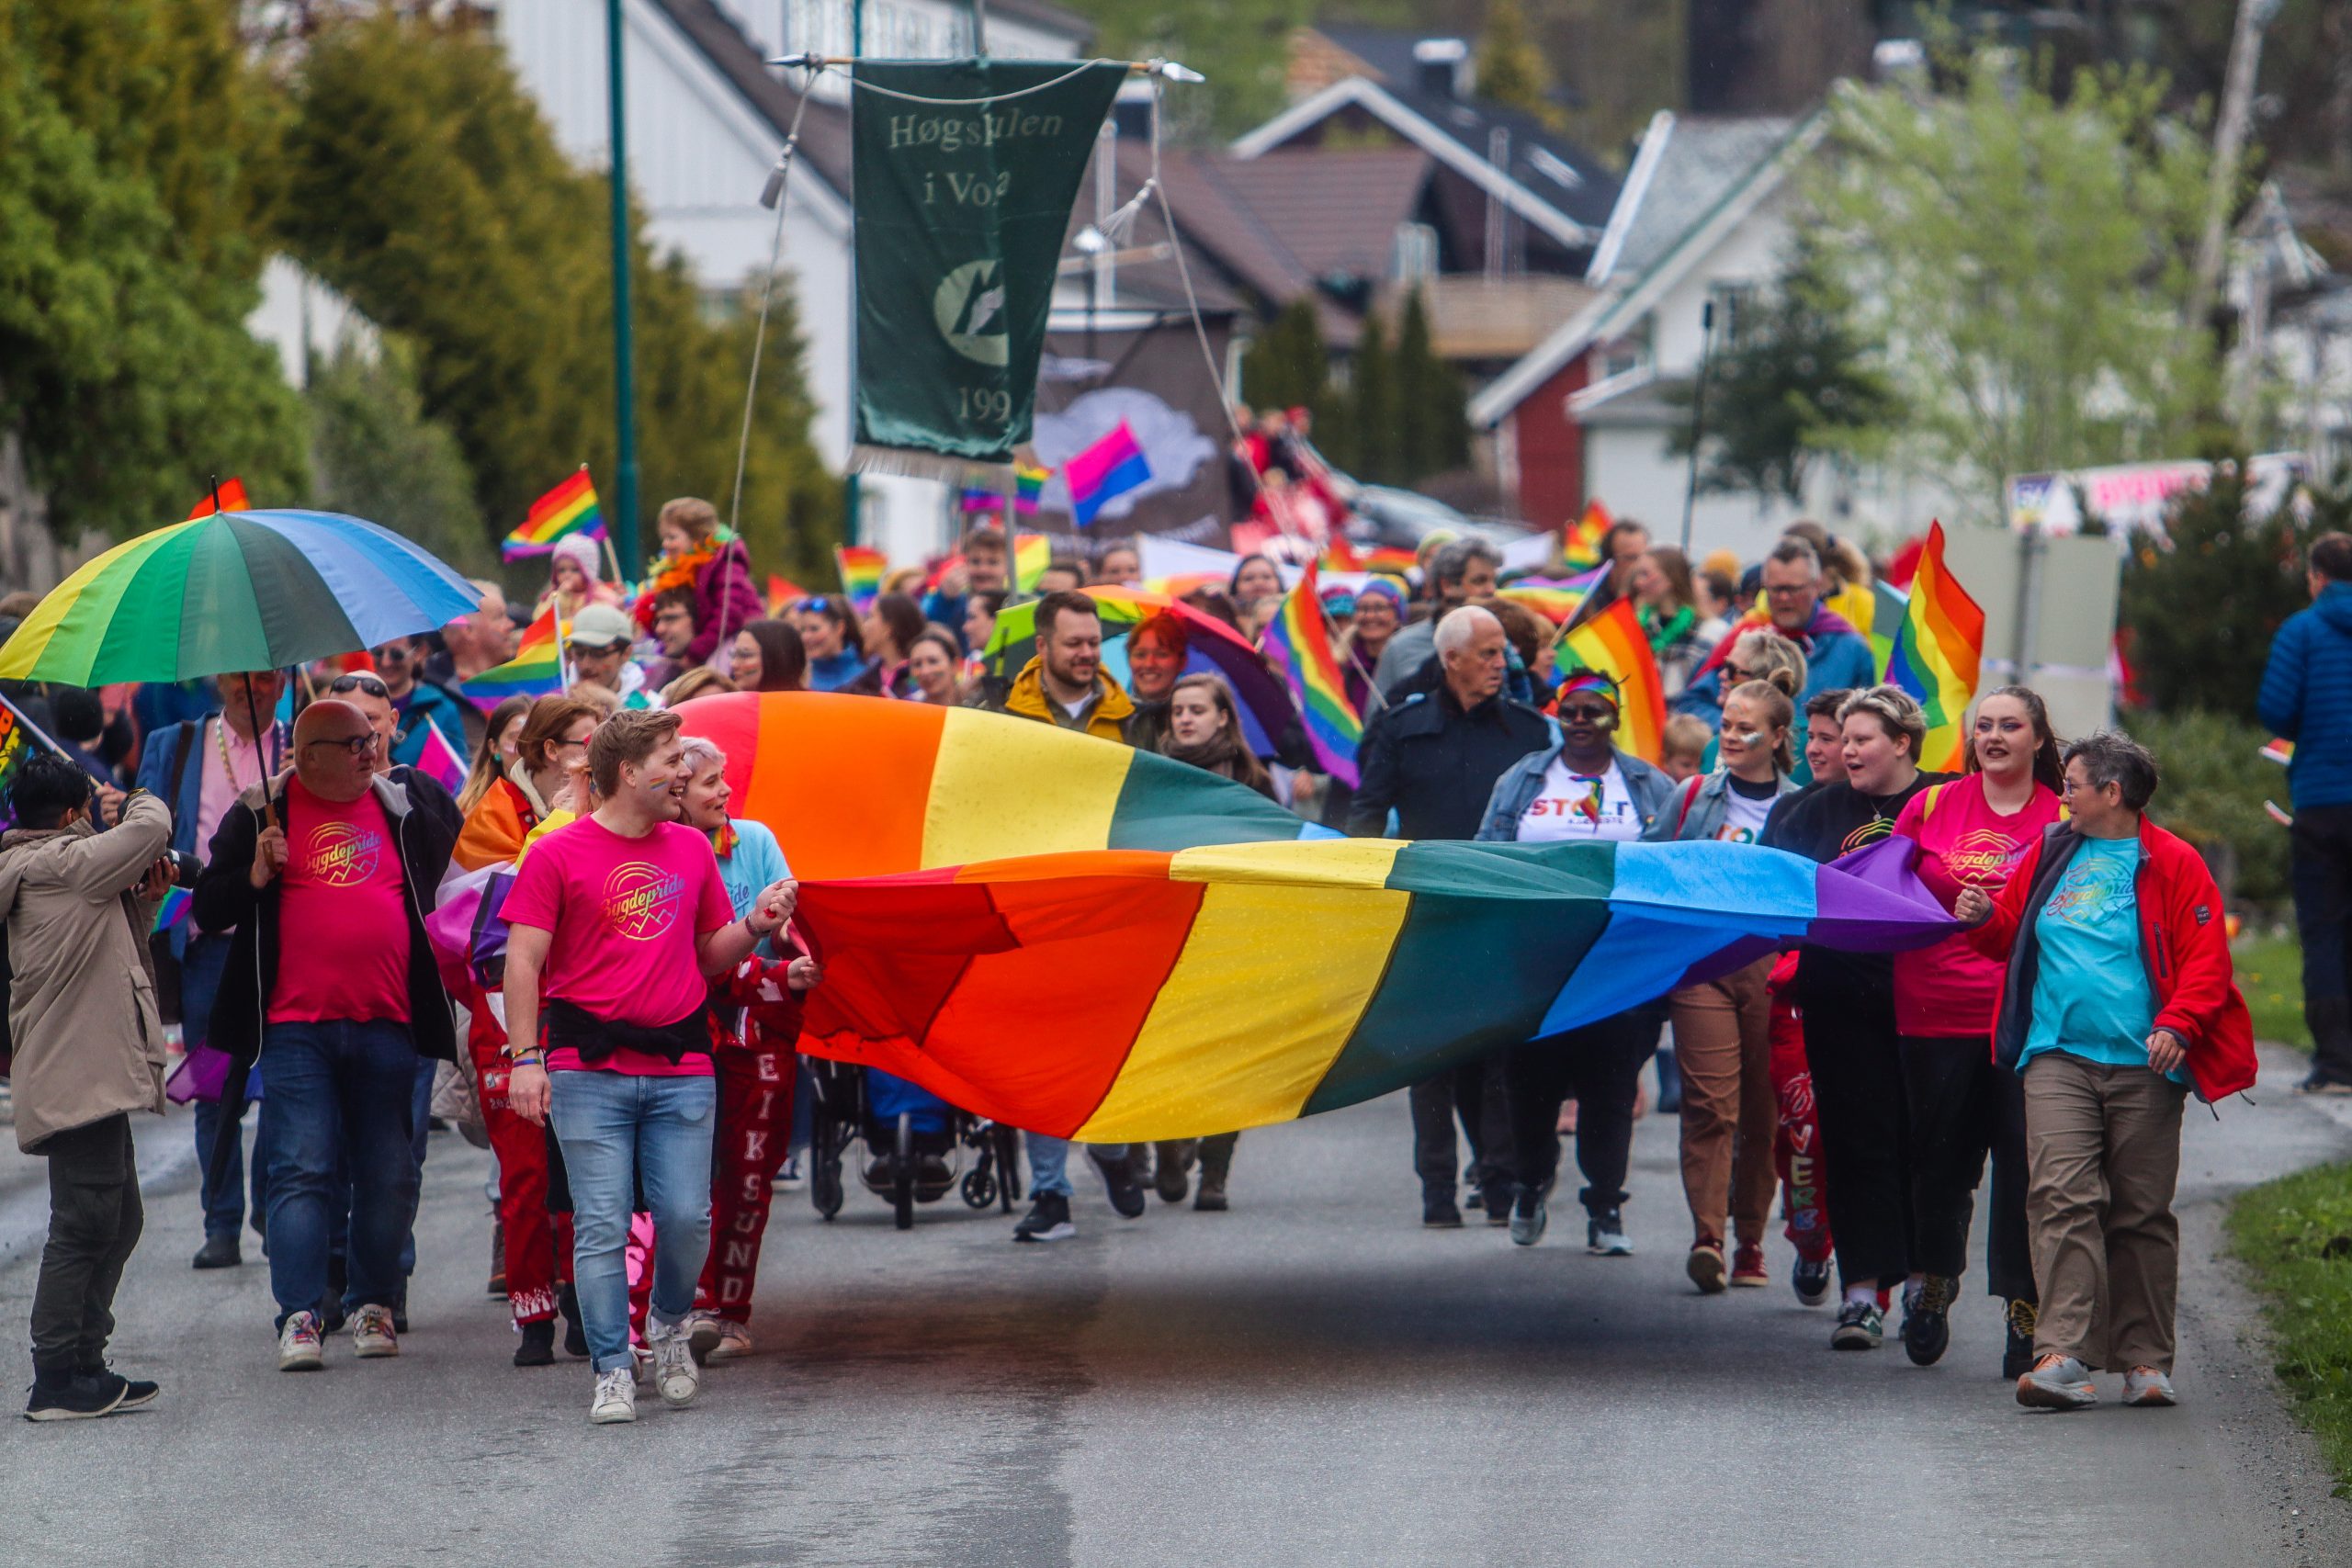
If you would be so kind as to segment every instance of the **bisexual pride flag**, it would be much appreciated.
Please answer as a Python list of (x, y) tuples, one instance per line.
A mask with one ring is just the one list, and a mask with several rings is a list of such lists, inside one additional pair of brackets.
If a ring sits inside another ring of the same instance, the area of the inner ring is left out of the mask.
[(1154, 476), (1127, 421), (1122, 420), (1112, 432), (1070, 459), (1063, 468), (1077, 525), (1089, 526), (1104, 504), (1148, 483)]

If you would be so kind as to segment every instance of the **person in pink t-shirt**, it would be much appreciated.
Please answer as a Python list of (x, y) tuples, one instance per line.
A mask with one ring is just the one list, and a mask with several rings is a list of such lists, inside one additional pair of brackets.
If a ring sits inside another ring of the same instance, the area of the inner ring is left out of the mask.
[(657, 1235), (648, 1328), (658, 1392), (673, 1406), (690, 1402), (700, 1387), (686, 1326), (709, 1243), (709, 1196), (718, 1093), (711, 1061), (707, 979), (729, 971), (789, 918), (796, 897), (791, 881), (771, 882), (736, 919), (709, 839), (679, 820), (686, 776), (676, 714), (625, 709), (598, 728), (589, 744), (589, 769), (601, 803), (591, 815), (537, 839), (527, 850), (503, 912), (511, 928), (503, 978), (512, 1053), (509, 1104), (526, 1120), (553, 1125), (574, 1199), (574, 1278), (596, 1380), (589, 1419), (599, 1424), (636, 1419), (625, 1258), (635, 1184), (640, 1178)]
[[(1963, 1270), (1973, 1198), (1989, 1151), (1994, 1165), (1987, 1243), (1987, 1292), (2008, 1302), (2005, 1376), (2030, 1371), (2037, 1298), (2027, 1236), (2025, 1123), (2021, 1080), (1992, 1060), (1991, 1039), (2003, 968), (1957, 938), (1894, 957), (1899, 1055), (1912, 1136), (1913, 1212), (1921, 1303), (1905, 1320), (1905, 1352), (1919, 1365), (1937, 1360), (1949, 1340), (1948, 1310)], [(2041, 697), (2026, 687), (2007, 686), (1986, 694), (1976, 707), (1963, 777), (1920, 793), (1905, 804), (1894, 830), (1917, 843), (1917, 870), (1947, 908), (1969, 886), (1996, 897), (2020, 862), (2061, 815), (2059, 751)]]

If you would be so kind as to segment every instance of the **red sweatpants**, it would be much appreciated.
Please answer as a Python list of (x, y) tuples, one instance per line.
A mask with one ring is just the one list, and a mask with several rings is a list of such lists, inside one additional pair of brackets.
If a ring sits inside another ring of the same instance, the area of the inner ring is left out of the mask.
[(1770, 1049), (1769, 1073), (1778, 1107), (1774, 1160), (1783, 1190), (1787, 1237), (1803, 1258), (1824, 1262), (1832, 1255), (1833, 1242), (1826, 1204), (1825, 1174), (1802, 1019), (1784, 993), (1785, 979), (1776, 969), (1770, 1018)]
[(478, 989), (463, 998), (471, 1015), (469, 1038), (487, 1131), (499, 1168), (499, 1212), (503, 1227), (504, 1269), (514, 1322), (520, 1324), (550, 1320), (556, 1314), (560, 1261), (563, 1277), (569, 1278), (570, 1245), (568, 1215), (560, 1239), (548, 1206), (548, 1173), (545, 1130), (515, 1114), (508, 1106), (507, 1083), (510, 1064), (503, 1053), (507, 1038)]
[(748, 1322), (758, 1259), (770, 1211), (773, 1182), (787, 1154), (797, 1052), (753, 1022), (747, 1032), (748, 1044), (720, 1044), (713, 1055), (718, 1087), (718, 1125), (715, 1145), (710, 1248), (697, 1291), (696, 1307), (738, 1323)]

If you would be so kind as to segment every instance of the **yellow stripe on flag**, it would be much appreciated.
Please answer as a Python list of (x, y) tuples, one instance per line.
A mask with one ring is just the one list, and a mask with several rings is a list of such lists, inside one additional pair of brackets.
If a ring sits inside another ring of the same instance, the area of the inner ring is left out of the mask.
[(946, 711), (925, 808), (922, 865), (942, 866), (1069, 851), (1103, 851), (1133, 754), (1130, 749), (1044, 725), (1023, 728), (974, 710), (956, 708)]
[[(1295, 1120), (1351, 1036), (1385, 974), (1389, 953), (1410, 908), (1410, 895), (1354, 886), (1300, 886), (1214, 878), (1195, 861), (1193, 880), (1210, 879), (1188, 939), (1106, 1098), (1075, 1135), (1081, 1142), (1122, 1142), (1192, 1133), (1210, 1124), (1235, 1129)], [(1276, 858), (1307, 845), (1259, 844), (1249, 849)]]
[(1170, 880), (1227, 883), (1342, 885), (1360, 887), (1385, 887), (1396, 854), (1405, 845), (1405, 840), (1340, 839), (1197, 847), (1174, 852), (1169, 866)]

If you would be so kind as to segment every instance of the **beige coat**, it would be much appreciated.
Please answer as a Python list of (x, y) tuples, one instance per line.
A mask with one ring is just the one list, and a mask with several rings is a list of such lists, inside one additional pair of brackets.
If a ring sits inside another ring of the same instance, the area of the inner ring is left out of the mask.
[(11, 830), (0, 837), (0, 912), (5, 912), (12, 979), (9, 1000), (16, 1132), (20, 1148), (30, 1151), (50, 1136), (126, 1111), (164, 1111), (164, 1048), (141, 915), (146, 907), (126, 897), (168, 844), (172, 824), (168, 807), (153, 795), (133, 795), (121, 825), (100, 834), (85, 822), (61, 830)]

